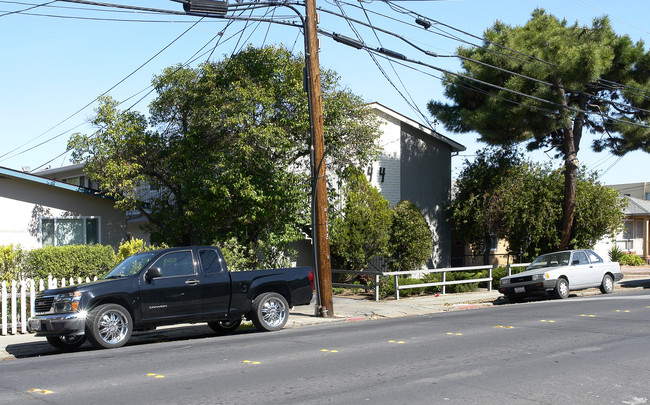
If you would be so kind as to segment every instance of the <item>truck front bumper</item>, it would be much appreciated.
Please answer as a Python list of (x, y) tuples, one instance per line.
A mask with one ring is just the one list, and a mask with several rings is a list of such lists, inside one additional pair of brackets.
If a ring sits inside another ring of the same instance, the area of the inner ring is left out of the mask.
[(85, 313), (68, 313), (64, 314), (40, 315), (28, 319), (28, 331), (36, 334), (36, 336), (60, 336), (83, 335), (85, 334)]

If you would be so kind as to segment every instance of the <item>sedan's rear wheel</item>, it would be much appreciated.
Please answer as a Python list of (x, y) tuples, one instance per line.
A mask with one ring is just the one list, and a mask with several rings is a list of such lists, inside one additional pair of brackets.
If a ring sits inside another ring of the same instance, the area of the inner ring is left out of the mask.
[(555, 289), (555, 294), (557, 298), (564, 299), (568, 298), (569, 296), (570, 291), (568, 282), (566, 279), (560, 278), (557, 282)]
[(606, 274), (603, 278), (600, 288), (601, 293), (605, 294), (609, 294), (613, 292), (614, 290), (614, 282), (612, 278), (609, 274)]

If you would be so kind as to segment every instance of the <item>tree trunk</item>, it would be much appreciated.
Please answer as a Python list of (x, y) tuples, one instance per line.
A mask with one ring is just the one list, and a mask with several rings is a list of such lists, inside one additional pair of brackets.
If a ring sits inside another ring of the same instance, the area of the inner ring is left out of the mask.
[[(564, 164), (564, 185), (563, 214), (560, 245), (558, 250), (564, 250), (568, 249), (572, 234), (575, 216), (575, 210), (577, 179), (579, 166), (579, 162), (577, 156), (585, 117), (584, 113), (580, 112), (575, 116), (572, 126), (569, 118), (570, 114), (567, 114), (567, 121), (563, 130), (564, 136), (563, 142)], [(578, 106), (583, 112), (588, 98), (584, 94), (579, 96), (578, 101)], [(560, 87), (563, 97), (562, 105), (567, 106), (566, 96), (563, 88)]]

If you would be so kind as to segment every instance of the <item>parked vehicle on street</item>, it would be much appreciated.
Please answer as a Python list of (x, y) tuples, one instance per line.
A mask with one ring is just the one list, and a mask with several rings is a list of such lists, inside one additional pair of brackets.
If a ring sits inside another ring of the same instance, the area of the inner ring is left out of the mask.
[(618, 262), (606, 262), (592, 250), (585, 249), (555, 252), (542, 255), (537, 258), (528, 266), (524, 272), (501, 278), (499, 292), (503, 293), (509, 300), (514, 301), (521, 300), (524, 296), (552, 294), (561, 299), (569, 297), (570, 291), (599, 287), (603, 294), (613, 293), (614, 289), (614, 283), (624, 278)]
[(38, 336), (45, 336), (52, 346), (62, 349), (72, 349), (82, 345), (87, 338), (96, 348), (116, 348), (126, 344), (134, 330), (149, 330), (161, 325), (206, 322), (218, 334), (231, 333), (239, 327), (243, 317), (251, 320), (257, 329), (263, 331), (275, 331), (283, 328), (287, 322), (291, 306), (309, 304), (313, 295), (313, 270), (309, 267), (230, 272), (219, 248), (210, 246), (172, 248), (140, 253), (127, 258), (101, 279), (95, 282), (39, 292), (35, 301), (35, 315), (28, 320), (28, 328)]

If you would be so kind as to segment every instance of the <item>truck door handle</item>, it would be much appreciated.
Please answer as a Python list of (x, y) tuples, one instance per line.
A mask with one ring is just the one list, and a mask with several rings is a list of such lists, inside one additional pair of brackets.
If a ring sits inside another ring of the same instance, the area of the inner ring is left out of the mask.
[(199, 280), (194, 279), (190, 279), (186, 281), (185, 284), (192, 286), (197, 285), (199, 284)]

